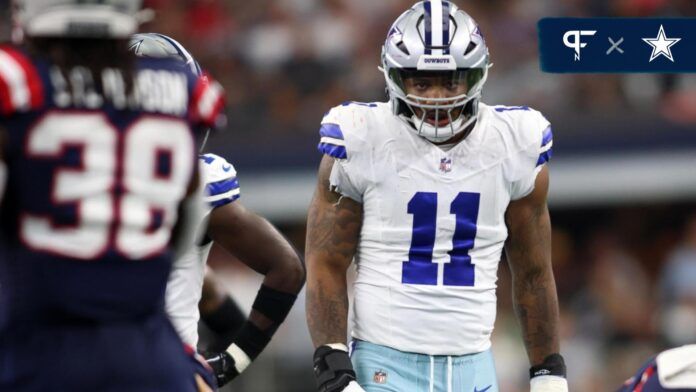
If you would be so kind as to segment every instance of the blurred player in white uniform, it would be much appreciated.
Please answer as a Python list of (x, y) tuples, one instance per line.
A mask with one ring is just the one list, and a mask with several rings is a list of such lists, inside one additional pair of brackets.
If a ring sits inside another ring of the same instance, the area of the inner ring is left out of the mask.
[[(567, 391), (564, 363), (559, 351), (557, 295), (551, 265), (551, 228), (547, 205), (548, 175), (547, 162), (551, 156), (552, 136), (550, 124), (540, 113), (527, 107), (488, 106), (479, 101), (489, 68), (488, 48), (476, 22), (451, 1), (429, 0), (415, 4), (392, 24), (383, 48), (382, 65), (390, 99), (388, 103), (345, 103), (328, 111), (321, 123), (319, 148), (323, 155), (317, 189), (309, 210), (306, 255), (308, 270), (307, 320), (315, 347), (314, 369), (320, 391), (498, 391), (490, 340), (495, 319), (497, 270), (504, 246), (512, 273), (514, 302), (529, 359), (532, 392)], [(351, 359), (346, 346), (348, 301), (345, 272), (354, 258), (357, 268), (354, 296)]]
[[(248, 320), (243, 323), (230, 346), (223, 353), (205, 353), (209, 363), (214, 368), (219, 386), (223, 386), (243, 371), (268, 343), (278, 327), (286, 317), (304, 283), (304, 267), (298, 255), (288, 242), (269, 222), (244, 208), (237, 200), (241, 196), (235, 168), (223, 158), (214, 154), (199, 155), (200, 168), (205, 185), (206, 219), (200, 223), (199, 232), (204, 237), (198, 245), (193, 247), (176, 260), (167, 286), (166, 299), (167, 312), (183, 341), (193, 347), (198, 345), (199, 303), (203, 289), (207, 258), (214, 241), (247, 265), (265, 276)], [(150, 33), (134, 35), (130, 43), (132, 50), (141, 57), (160, 57), (177, 58), (194, 73), (201, 73), (200, 67), (186, 49), (172, 38), (159, 34)], [(221, 309), (218, 318), (230, 317), (237, 319), (237, 308), (232, 304)]]
[[(198, 347), (198, 323), (200, 319), (199, 304), (201, 297), (207, 269), (206, 262), (213, 243), (206, 235), (198, 245), (191, 248), (176, 260), (168, 282), (166, 294), (166, 308), (169, 316), (184, 342), (195, 348)], [(234, 167), (223, 158), (213, 154), (204, 154), (199, 157), (199, 161), (203, 178), (206, 185), (204, 200), (206, 204), (206, 218), (215, 209), (234, 202), (240, 197), (240, 190)], [(202, 226), (199, 230), (202, 234), (206, 227)], [(207, 219), (200, 223), (206, 225)]]

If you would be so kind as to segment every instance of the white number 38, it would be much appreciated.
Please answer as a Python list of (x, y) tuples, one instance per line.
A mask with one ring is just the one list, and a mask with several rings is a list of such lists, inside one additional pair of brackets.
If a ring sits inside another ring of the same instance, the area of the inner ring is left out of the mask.
[[(58, 216), (25, 213), (20, 216), (20, 236), (25, 245), (33, 249), (68, 257), (88, 260), (98, 258), (111, 249), (128, 258), (141, 259), (156, 255), (165, 249), (170, 239), (172, 226), (176, 223), (178, 205), (185, 194), (195, 162), (193, 138), (187, 124), (181, 120), (152, 116), (141, 117), (120, 134), (104, 114), (77, 112), (53, 112), (42, 118), (28, 133), (25, 148), (29, 159), (61, 159), (67, 147), (79, 148), (80, 154), (80, 166), (54, 167), (50, 199), (54, 205), (74, 204), (76, 213), (73, 225), (60, 225), (56, 223)], [(167, 170), (158, 170), (163, 165)]]

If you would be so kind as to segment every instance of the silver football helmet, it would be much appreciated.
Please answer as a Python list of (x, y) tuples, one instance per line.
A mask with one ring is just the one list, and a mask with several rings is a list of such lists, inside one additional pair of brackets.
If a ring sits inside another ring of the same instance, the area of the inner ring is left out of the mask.
[(203, 73), (199, 64), (189, 52), (179, 42), (168, 36), (156, 33), (140, 33), (132, 35), (129, 41), (129, 50), (139, 57), (162, 58), (170, 58), (178, 60), (183, 64), (190, 68), (191, 72), (200, 77)]
[[(163, 34), (153, 33), (139, 33), (131, 36), (128, 44), (129, 50), (139, 57), (158, 58), (166, 58), (178, 60), (183, 66), (188, 68), (194, 74), (198, 76), (203, 76), (204, 74), (199, 64), (183, 45), (174, 39)], [(202, 153), (206, 144), (211, 131), (207, 129), (199, 150)]]
[[(418, 3), (401, 15), (391, 27), (382, 50), (382, 68), (394, 114), (408, 123), (415, 132), (433, 142), (444, 142), (464, 130), (476, 120), (482, 89), (488, 75), (489, 61), (488, 49), (476, 22), (466, 13), (448, 0), (426, 0)], [(419, 75), (436, 75), (449, 79), (449, 83), (457, 85), (465, 84), (466, 92), (452, 97), (427, 97), (406, 93), (405, 80)]]
[(79, 37), (102, 38), (126, 38), (137, 31), (139, 13), (143, 0), (14, 0), (15, 20), (24, 35), (40, 37)]

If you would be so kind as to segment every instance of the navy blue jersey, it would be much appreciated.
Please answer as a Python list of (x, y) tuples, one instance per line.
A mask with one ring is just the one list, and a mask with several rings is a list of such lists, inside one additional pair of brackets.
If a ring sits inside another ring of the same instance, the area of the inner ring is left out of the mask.
[(696, 344), (692, 344), (671, 349), (664, 351), (644, 364), (634, 376), (627, 380), (624, 384), (617, 392), (692, 392), (696, 391)]
[(0, 329), (29, 325), (82, 321), (132, 320), (162, 311), (164, 291), (172, 260), (170, 243), (179, 205), (185, 195), (197, 166), (195, 129), (215, 127), (222, 117), (223, 95), (220, 86), (206, 77), (197, 77), (175, 60), (143, 58), (137, 59), (134, 73), (130, 81), (118, 69), (107, 69), (97, 76), (80, 67), (63, 72), (43, 59), (31, 58), (19, 49), (11, 46), (0, 46), (0, 129), (4, 130), (2, 157), (9, 171), (1, 210), (0, 269)]

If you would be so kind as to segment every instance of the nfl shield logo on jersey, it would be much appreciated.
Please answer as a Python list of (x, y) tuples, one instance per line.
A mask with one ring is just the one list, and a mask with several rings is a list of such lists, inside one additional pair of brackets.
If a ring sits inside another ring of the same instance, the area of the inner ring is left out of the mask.
[(373, 377), (373, 381), (378, 384), (385, 384), (387, 380), (387, 373), (381, 370), (375, 372)]
[(452, 160), (449, 158), (442, 158), (440, 161), (439, 170), (444, 173), (447, 173), (451, 171), (452, 165)]

